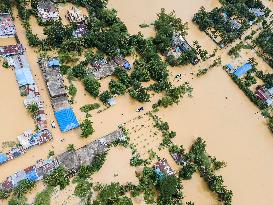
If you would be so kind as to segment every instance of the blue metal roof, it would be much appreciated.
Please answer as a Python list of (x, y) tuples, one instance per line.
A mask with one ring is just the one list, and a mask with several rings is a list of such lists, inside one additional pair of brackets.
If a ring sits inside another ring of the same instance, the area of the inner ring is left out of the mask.
[(115, 99), (113, 98), (111, 98), (107, 100), (107, 103), (111, 106), (115, 105), (116, 103)]
[(132, 69), (131, 68), (131, 66), (129, 62), (127, 62), (124, 64), (124, 68), (128, 70)]
[(159, 168), (157, 168), (155, 169), (154, 170), (158, 178), (161, 179), (163, 176), (164, 178), (164, 172), (163, 174)]
[(79, 123), (72, 109), (73, 108), (65, 108), (67, 109), (63, 109), (54, 113), (60, 128), (62, 132), (66, 132), (72, 129), (77, 128), (79, 127)]
[(237, 76), (238, 77), (240, 77), (246, 73), (250, 70), (252, 69), (252, 65), (249, 63), (247, 63), (242, 66), (238, 68), (237, 69), (233, 74)]
[(231, 64), (227, 64), (226, 66), (228, 70), (233, 70), (234, 68)]
[(52, 59), (48, 61), (48, 65), (49, 67), (56, 66), (60, 66), (60, 63), (58, 59)]
[(37, 181), (38, 180), (38, 176), (35, 170), (30, 171), (32, 172), (27, 172), (26, 175), (27, 179), (33, 182)]
[(3, 153), (0, 153), (0, 164), (1, 164), (5, 163), (8, 159), (7, 155)]
[(27, 85), (31, 85), (35, 83), (31, 72), (29, 68), (24, 68), (20, 69), (15, 69), (16, 78), (19, 85), (22, 86)]

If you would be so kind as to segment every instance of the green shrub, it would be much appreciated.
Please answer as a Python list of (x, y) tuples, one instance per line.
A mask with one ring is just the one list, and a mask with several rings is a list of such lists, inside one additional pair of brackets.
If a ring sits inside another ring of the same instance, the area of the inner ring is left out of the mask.
[(109, 86), (110, 92), (114, 95), (124, 95), (126, 91), (126, 86), (119, 82), (114, 80), (112, 80), (109, 82)]
[(61, 166), (56, 169), (49, 175), (44, 178), (44, 182), (49, 186), (54, 187), (60, 186), (60, 188), (61, 190), (65, 188), (69, 183), (68, 171), (62, 166)]
[(80, 110), (82, 112), (88, 113), (88, 112), (99, 108), (100, 106), (100, 104), (96, 103), (92, 104), (88, 104), (81, 107)]
[(182, 169), (179, 173), (179, 177), (180, 177), (184, 180), (188, 180), (192, 178), (192, 176), (197, 170), (196, 166), (194, 164), (190, 163), (186, 164), (186, 165), (182, 167)]
[(95, 130), (94, 129), (92, 125), (92, 123), (89, 119), (85, 119), (80, 125), (81, 131), (81, 137), (86, 138), (93, 134)]
[(28, 181), (30, 180), (24, 179), (26, 180), (21, 180), (18, 184), (14, 191), (14, 195), (19, 196), (17, 197), (21, 197), (25, 194), (32, 190), (35, 186), (34, 182)]
[(34, 203), (34, 205), (50, 205), (50, 202), (51, 196), (53, 192), (53, 188), (51, 187), (47, 187), (46, 189), (36, 195)]
[(100, 94), (100, 100), (105, 104), (107, 104), (109, 99), (113, 98), (112, 97), (112, 96), (109, 91), (104, 91), (104, 92)]
[(98, 97), (99, 95), (99, 91), (101, 86), (99, 82), (99, 80), (98, 82), (95, 78), (91, 77), (88, 77), (83, 80), (84, 87), (85, 85), (85, 90), (89, 93), (94, 97)]

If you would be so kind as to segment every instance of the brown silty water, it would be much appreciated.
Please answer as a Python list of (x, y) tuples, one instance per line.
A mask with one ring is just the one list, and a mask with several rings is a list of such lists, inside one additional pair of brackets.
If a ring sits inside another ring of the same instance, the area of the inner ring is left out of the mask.
[[(273, 158), (273, 138), (258, 110), (238, 88), (221, 67), (214, 68), (201, 78), (197, 78), (190, 73), (196, 73), (198, 69), (208, 66), (205, 62), (195, 67), (190, 66), (170, 68), (172, 81), (177, 73), (181, 73), (183, 77), (181, 81), (173, 83), (178, 85), (185, 81), (189, 81), (194, 89), (193, 98), (185, 98), (179, 104), (159, 112), (158, 115), (170, 124), (171, 129), (177, 131), (177, 136), (174, 140), (178, 145), (182, 144), (188, 149), (196, 137), (201, 136), (207, 141), (207, 147), (209, 154), (214, 155), (220, 160), (226, 161), (228, 165), (218, 173), (224, 177), (225, 183), (234, 193), (233, 205), (254, 205), (258, 204), (267, 205), (272, 204), (273, 198)], [(46, 159), (49, 150), (53, 150), (57, 154), (65, 151), (68, 144), (74, 144), (76, 148), (80, 147), (116, 129), (119, 124), (129, 121), (140, 114), (134, 111), (142, 105), (130, 99), (128, 95), (117, 98), (117, 105), (100, 113), (92, 111), (92, 118), (96, 132), (88, 139), (80, 139), (80, 130), (74, 130), (63, 135), (58, 129), (51, 129), (55, 139), (49, 143), (32, 149), (27, 154), (0, 167), (1, 171), (0, 180), (15, 172), (33, 164), (38, 159)], [(191, 44), (195, 40), (199, 41), (202, 47), (211, 52), (217, 46), (190, 21), (195, 12), (202, 6), (209, 10), (219, 5), (217, 0), (171, 0), (167, 1), (159, 0), (141, 0), (137, 1), (127, 0), (111, 0), (108, 8), (114, 8), (118, 11), (118, 15), (125, 23), (131, 33), (143, 32), (145, 36), (154, 35), (153, 27), (142, 29), (138, 26), (143, 23), (152, 23), (160, 9), (165, 7), (167, 11), (175, 10), (177, 15), (185, 22), (189, 21), (189, 34), (187, 38)], [(0, 68), (0, 89), (3, 95), (10, 99), (1, 100), (1, 108), (0, 124), (6, 126), (0, 130), (1, 141), (15, 139), (19, 132), (32, 127), (33, 122), (24, 109), (18, 92), (14, 74), (11, 70), (4, 70)], [(105, 183), (113, 181), (128, 181), (137, 182), (133, 168), (128, 165), (131, 153), (127, 150), (117, 148), (110, 152), (106, 162), (101, 171), (94, 176), (94, 180)], [(45, 102), (47, 116), (49, 121), (56, 121), (54, 117), (46, 87), (37, 63), (38, 54), (34, 49), (28, 46), (24, 30), (18, 18), (15, 18), (15, 22), (19, 38), (25, 47), (34, 78)], [(217, 204), (215, 196), (209, 192), (207, 186), (199, 175), (195, 174), (192, 180), (183, 182), (185, 201), (193, 201), (198, 205), (208, 205)], [(98, 101), (88, 96), (80, 82), (74, 82), (78, 89), (73, 107), (79, 119), (84, 119), (84, 114), (78, 110), (84, 104), (97, 102)], [(56, 195), (52, 198), (52, 204), (65, 204), (62, 199), (69, 199), (69, 204), (78, 204), (77, 199), (73, 200), (68, 197), (74, 192), (69, 189)], [(222, 58), (223, 64), (237, 61), (226, 55), (226, 49), (218, 53)], [(257, 57), (259, 64), (263, 70), (273, 71)], [(1, 116), (4, 112), (6, 116), (9, 112), (16, 116), (16, 120)], [(165, 157), (173, 164), (167, 152), (159, 152), (160, 157)], [(242, 52), (242, 59), (247, 59), (254, 54)], [(34, 22), (33, 29), (38, 33), (42, 34), (39, 26)], [(145, 112), (151, 108), (151, 103), (144, 104)], [(102, 87), (107, 88), (108, 79), (102, 81)], [(143, 200), (137, 200), (134, 204), (144, 204)], [(32, 201), (35, 195), (31, 193), (28, 200)], [(267, 5), (272, 6), (269, 1), (264, 1)], [(38, 182), (39, 192), (42, 186)], [(14, 18), (18, 12), (14, 10)], [(10, 89), (4, 89), (7, 84)], [(63, 138), (63, 143), (59, 140)], [(3, 204), (7, 204), (6, 200)]]

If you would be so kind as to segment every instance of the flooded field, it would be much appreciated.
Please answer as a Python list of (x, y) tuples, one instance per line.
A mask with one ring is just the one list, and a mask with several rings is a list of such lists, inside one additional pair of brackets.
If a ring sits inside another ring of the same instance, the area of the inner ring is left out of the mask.
[(93, 182), (99, 182), (105, 184), (110, 184), (113, 182), (118, 182), (122, 184), (126, 184), (128, 182), (132, 182), (132, 183), (137, 185), (138, 184), (138, 180), (136, 176), (135, 175), (136, 168), (130, 166), (130, 159), (132, 155), (131, 154), (130, 150), (123, 147), (114, 147), (116, 148), (111, 148), (109, 152), (106, 160), (100, 171), (96, 173), (92, 176)]
[[(179, 104), (167, 109), (160, 110), (157, 114), (169, 123), (171, 130), (177, 131), (177, 136), (173, 140), (176, 144), (181, 145), (188, 149), (194, 139), (200, 136), (206, 140), (208, 153), (220, 160), (227, 162), (227, 167), (218, 172), (223, 176), (226, 186), (234, 192), (233, 205), (270, 205), (273, 200), (273, 185), (272, 181), (273, 165), (273, 139), (265, 121), (258, 110), (234, 83), (222, 68), (222, 66), (216, 67), (201, 78), (196, 78), (194, 74), (198, 69), (207, 67), (208, 63), (201, 63), (195, 67), (191, 65), (182, 67), (170, 68), (172, 81), (176, 74), (182, 74), (182, 80), (173, 81), (174, 85), (179, 85), (188, 80), (193, 88), (193, 97), (183, 99)], [(160, 151), (156, 150), (160, 142), (160, 138), (153, 136), (155, 131), (148, 117), (138, 121), (139, 114), (135, 110), (141, 106), (144, 107), (145, 112), (151, 110), (152, 102), (143, 105), (133, 100), (127, 95), (117, 98), (117, 105), (107, 109), (103, 105), (97, 110), (91, 112), (95, 133), (88, 139), (80, 139), (80, 129), (74, 130), (63, 135), (58, 128), (54, 129), (50, 128), (53, 134), (54, 140), (41, 146), (34, 148), (21, 157), (11, 161), (0, 167), (1, 172), (0, 181), (15, 172), (33, 164), (39, 159), (46, 159), (50, 149), (57, 154), (64, 152), (69, 144), (73, 144), (78, 148), (116, 129), (120, 125), (125, 123), (131, 134), (132, 142), (138, 146), (138, 150), (142, 156), (147, 157), (147, 150), (152, 147), (161, 158), (166, 158), (174, 169), (178, 168), (166, 150)], [(153, 26), (143, 29), (138, 26), (144, 23), (151, 24), (162, 7), (169, 11), (175, 10), (177, 16), (185, 22), (189, 22), (188, 39), (190, 43), (196, 40), (207, 50), (211, 53), (216, 46), (207, 35), (199, 31), (197, 27), (190, 20), (202, 5), (209, 10), (220, 5), (218, 0), (171, 0), (167, 1), (161, 0), (109, 0), (109, 8), (116, 9), (121, 20), (125, 22), (130, 33), (135, 34), (140, 30), (146, 37), (154, 35)], [(23, 131), (34, 126), (33, 121), (23, 106), (23, 100), (20, 96), (14, 73), (10, 70), (5, 70), (0, 65), (0, 90), (2, 94), (0, 110), (0, 143), (6, 140), (12, 140)], [(110, 150), (105, 163), (100, 171), (93, 176), (93, 181), (104, 183), (118, 182), (122, 183), (129, 182), (137, 183), (138, 181), (135, 175), (135, 168), (130, 167), (131, 152), (127, 149), (117, 147)], [(49, 122), (56, 121), (46, 87), (41, 72), (37, 63), (38, 52), (28, 45), (24, 30), (17, 16), (17, 9), (14, 10), (15, 23), (19, 39), (26, 48), (26, 52), (33, 75), (45, 104), (45, 110)], [(197, 205), (216, 205), (217, 201), (198, 174), (194, 174), (192, 180), (183, 182), (185, 201), (193, 201)], [(250, 50), (243, 50), (239, 59), (233, 59), (227, 55), (228, 49), (223, 49), (216, 54), (222, 57), (222, 64), (231, 63), (235, 66), (239, 66), (251, 57), (255, 57), (261, 70), (272, 73), (272, 69)], [(79, 120), (84, 120), (85, 114), (80, 112), (80, 107), (86, 104), (94, 103), (99, 101), (88, 95), (80, 81), (72, 81), (78, 90), (73, 107)], [(72, 205), (79, 204), (79, 199), (73, 196), (74, 184), (64, 190), (54, 192), (51, 203), (55, 205), (67, 204)], [(30, 19), (35, 33), (42, 37), (42, 28), (37, 25), (36, 19)], [(71, 3), (59, 7), (64, 24), (66, 20), (64, 16), (67, 9), (71, 8)], [(34, 198), (36, 193), (44, 189), (40, 181), (35, 191), (28, 196), (30, 203)], [(0, 40), (0, 45), (7, 45), (15, 43), (14, 39)], [(101, 81), (103, 91), (107, 88), (110, 77)], [(140, 205), (145, 204), (142, 199), (134, 200), (134, 203)], [(265, 1), (267, 5), (272, 6), (272, 2)], [(105, 110), (99, 114), (98, 110)], [(6, 205), (7, 201), (0, 203)]]

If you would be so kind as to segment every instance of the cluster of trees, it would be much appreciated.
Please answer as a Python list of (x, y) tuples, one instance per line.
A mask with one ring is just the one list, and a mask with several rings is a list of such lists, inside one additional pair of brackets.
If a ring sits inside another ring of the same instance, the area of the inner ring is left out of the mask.
[(0, 12), (2, 13), (6, 13), (11, 12), (11, 1), (9, 0), (2, 0), (0, 3)]
[(139, 85), (140, 86), (136, 86), (129, 90), (129, 93), (132, 98), (137, 100), (138, 101), (143, 103), (145, 102), (149, 102), (150, 100), (151, 95), (148, 93), (147, 89)]
[(51, 196), (53, 192), (53, 188), (51, 187), (46, 187), (46, 188), (35, 196), (35, 198), (34, 205), (50, 205), (50, 202)]
[(109, 83), (109, 89), (111, 93), (111, 94), (116, 95), (124, 95), (126, 93), (126, 89), (127, 89), (125, 85), (119, 81), (113, 80), (112, 79)]
[[(221, 202), (226, 205), (230, 205), (232, 201), (232, 197), (233, 195), (232, 191), (227, 189), (223, 184), (223, 180), (221, 176), (216, 176), (215, 171), (220, 169), (226, 165), (226, 163), (222, 161), (219, 161), (214, 157), (209, 156), (206, 151), (206, 145), (205, 141), (200, 138), (197, 139), (192, 146), (189, 152), (185, 153), (183, 146), (179, 147), (172, 143), (171, 139), (176, 136), (176, 132), (169, 131), (169, 126), (167, 122), (163, 122), (158, 116), (152, 115), (150, 112), (150, 115), (154, 121), (154, 126), (162, 132), (163, 136), (163, 143), (165, 139), (169, 142), (165, 145), (169, 150), (170, 154), (177, 154), (182, 157), (183, 163), (179, 164), (183, 167), (182, 168), (179, 173), (179, 178), (186, 180), (191, 179), (193, 174), (197, 171), (199, 171), (201, 175), (207, 183), (210, 190), (216, 193), (218, 197)], [(175, 182), (172, 183), (175, 184)]]
[(112, 98), (112, 96), (110, 92), (109, 91), (105, 91), (100, 94), (100, 99), (103, 103), (107, 105), (108, 104), (108, 100)]
[(89, 119), (87, 117), (84, 121), (83, 119), (83, 123), (82, 121), (80, 125), (81, 131), (81, 137), (86, 138), (93, 134), (95, 131), (92, 124), (94, 123)]
[(130, 165), (135, 167), (149, 164), (150, 162), (150, 161), (146, 159), (142, 159), (139, 153), (135, 153), (130, 160)]
[(262, 57), (268, 62), (271, 67), (273, 67), (273, 33), (271, 29), (272, 28), (268, 28), (268, 29), (263, 30), (260, 34), (257, 39), (255, 39), (254, 43), (261, 48), (263, 52)]
[(179, 177), (180, 177), (184, 180), (188, 180), (192, 179), (192, 175), (197, 171), (197, 166), (193, 163), (190, 162), (188, 163), (182, 167), (182, 168), (179, 172)]
[(266, 102), (263, 101), (258, 98), (248, 87), (242, 80), (233, 74), (231, 74), (231, 77), (232, 79), (238, 86), (246, 95), (254, 104), (262, 110), (266, 108), (267, 108), (267, 106)]
[(135, 186), (133, 185), (129, 186), (130, 192), (133, 197), (140, 195), (142, 193), (144, 194), (144, 198), (145, 202), (150, 204), (154, 203), (162, 205), (165, 204), (181, 204), (183, 196), (181, 191), (182, 189), (179, 178), (175, 176), (171, 176), (165, 175), (159, 178), (155, 172), (153, 168), (148, 167), (144, 167), (143, 171), (137, 175), (137, 176), (139, 180), (139, 185)]
[(212, 56), (213, 54), (210, 56), (208, 56), (208, 51), (203, 49), (202, 48), (199, 43), (198, 41), (194, 41), (193, 44), (193, 45), (195, 48), (196, 52), (204, 62), (206, 60), (210, 57), (214, 57)]
[(256, 76), (262, 80), (264, 82), (266, 87), (269, 88), (273, 87), (273, 74), (271, 73), (266, 73), (266, 74), (262, 71), (256, 71)]
[(222, 62), (221, 58), (219, 57), (215, 59), (214, 59), (213, 63), (211, 65), (210, 64), (208, 68), (200, 69), (198, 71), (196, 75), (198, 77), (200, 77), (204, 75), (211, 69), (217, 66), (220, 66)]
[(36, 119), (37, 116), (39, 111), (39, 108), (37, 103), (31, 103), (33, 104), (29, 104), (27, 107), (27, 111), (29, 112), (33, 119)]
[(89, 77), (84, 78), (83, 81), (83, 82), (85, 89), (91, 96), (95, 97), (95, 98), (99, 96), (100, 88), (101, 87), (100, 82), (93, 77), (87, 76)]
[(43, 41), (39, 39), (37, 35), (33, 34), (30, 23), (29, 24), (30, 16), (32, 15), (36, 16), (36, 13), (34, 9), (28, 9), (26, 5), (27, 5), (27, 1), (25, 0), (17, 0), (15, 1), (17, 6), (19, 17), (20, 15), (21, 20), (26, 31), (26, 36), (28, 40), (30, 46), (40, 46), (46, 49), (46, 45), (45, 47)]
[(176, 136), (176, 132), (170, 130), (168, 123), (161, 120), (158, 116), (154, 115), (151, 113), (149, 113), (150, 117), (153, 119), (154, 123), (154, 127), (158, 129), (162, 134), (162, 138), (163, 138), (159, 148), (167, 148), (171, 149), (173, 146), (173, 142), (170, 140), (172, 139)]
[(248, 72), (245, 77), (244, 80), (245, 78), (244, 82), (247, 87), (251, 87), (249, 86), (256, 84), (257, 82), (256, 78), (253, 76), (251, 72)]
[[(77, 24), (63, 25), (60, 20), (43, 23), (39, 20), (37, 13), (37, 2), (36, 0), (31, 3), (32, 8), (27, 8), (27, 0), (16, 0), (20, 16), (23, 22), (23, 24), (26, 30), (26, 35), (31, 46), (39, 46), (45, 50), (50, 49), (60, 49), (60, 52), (74, 52), (72, 51), (80, 52), (85, 48), (97, 48), (107, 54), (112, 56), (117, 54), (128, 55), (132, 53), (132, 46), (130, 43), (130, 36), (125, 25), (117, 16), (117, 12), (113, 9), (107, 9), (107, 0), (92, 1), (80, 0), (67, 0), (63, 2), (69, 2), (86, 7), (88, 9), (89, 15), (87, 22), (87, 26), (88, 30), (86, 35), (81, 38), (74, 38), (73, 33), (77, 26)], [(35, 35), (33, 33), (29, 23), (29, 19), (31, 15), (35, 16), (40, 24), (44, 27), (44, 34), (47, 35), (47, 39), (41, 40)]]
[[(243, 33), (249, 26), (248, 22), (253, 18), (255, 19), (255, 15), (254, 15), (250, 12), (245, 4), (237, 4), (235, 5), (227, 5), (220, 8), (214, 8), (211, 12), (207, 12), (204, 7), (201, 7), (199, 11), (195, 14), (193, 18), (193, 22), (197, 24), (202, 32), (203, 31), (209, 32), (211, 28), (219, 33), (221, 41), (217, 43), (221, 44), (226, 45), (232, 42), (236, 39), (240, 37)], [(232, 17), (236, 17), (238, 22), (240, 22), (241, 26), (240, 28), (235, 28), (231, 20), (228, 20)], [(213, 34), (208, 34), (211, 35)]]
[(81, 198), (81, 200), (85, 201), (85, 204), (91, 204), (92, 195), (93, 193), (92, 188), (93, 190), (93, 184), (89, 179), (92, 174), (100, 170), (106, 159), (107, 152), (100, 154), (95, 156), (95, 157), (90, 165), (83, 165), (79, 170), (76, 176), (73, 181), (73, 183), (76, 183), (76, 188), (75, 186), (74, 194), (80, 198)]
[(70, 152), (76, 151), (74, 144), (69, 144), (67, 147), (67, 151)]
[[(195, 165), (197, 169), (200, 173), (204, 180), (207, 182), (209, 189), (217, 194), (219, 201), (226, 205), (231, 205), (232, 203), (232, 198), (233, 194), (231, 190), (228, 190), (224, 184), (223, 185), (224, 181), (222, 177), (223, 176), (219, 176), (215, 175), (214, 171), (221, 168), (226, 165), (225, 164), (224, 162), (220, 162), (216, 160), (216, 159), (209, 156), (206, 151), (206, 145), (205, 141), (200, 138), (197, 138), (190, 150), (186, 155), (189, 161)], [(182, 176), (193, 173), (193, 169), (194, 169), (191, 165), (187, 165), (186, 164), (187, 168), (182, 168)]]
[(20, 204), (21, 205), (27, 205), (27, 198), (25, 196), (27, 193), (34, 189), (35, 185), (34, 183), (28, 180), (23, 180), (19, 182), (17, 187), (15, 189), (12, 196), (9, 200), (8, 204), (11, 205), (16, 205)]
[(73, 30), (72, 26), (69, 25), (65, 26), (59, 21), (54, 21), (49, 25), (44, 28), (44, 34), (48, 36), (47, 37), (46, 42), (47, 46), (54, 48), (60, 48), (61, 46), (66, 47), (62, 50), (71, 51), (71, 49), (75, 49), (75, 45), (73, 45), (63, 46), (62, 44), (71, 39), (69, 39), (72, 35)]
[(157, 48), (159, 52), (163, 54), (167, 51), (172, 47), (172, 39), (174, 32), (180, 32), (183, 37), (187, 35), (188, 26), (187, 23), (183, 23), (180, 18), (177, 18), (174, 11), (168, 14), (165, 9), (161, 9), (161, 12), (157, 14), (157, 18), (154, 23), (154, 27), (156, 32), (156, 35), (153, 41)]
[(96, 103), (92, 104), (89, 104), (85, 105), (80, 108), (81, 111), (87, 113), (91, 111), (99, 108), (100, 106), (100, 104)]
[[(157, 18), (154, 23), (156, 34), (157, 35), (153, 38), (153, 42), (157, 49), (161, 54), (166, 55), (170, 49), (174, 49), (173, 38), (174, 33), (179, 33), (184, 38), (187, 34), (188, 27), (187, 23), (183, 23), (180, 18), (176, 18), (175, 12), (167, 13), (166, 13), (165, 9), (161, 9), (161, 12), (157, 14)], [(184, 50), (178, 58), (173, 55), (168, 55), (166, 60), (171, 66), (184, 65), (191, 63), (195, 64), (195, 61), (197, 61), (197, 52), (194, 48), (191, 48)], [(201, 52), (202, 56), (205, 53)]]
[(127, 89), (128, 89), (130, 96), (140, 102), (149, 102), (150, 100), (150, 94), (149, 94), (147, 89), (142, 86), (140, 80), (136, 75), (135, 71), (129, 76), (127, 72), (123, 69), (118, 67), (115, 70), (114, 75), (118, 80), (119, 81), (112, 80), (110, 81), (109, 86), (110, 91), (112, 94), (123, 95), (124, 95)]
[(4, 69), (5, 68), (9, 68), (9, 65), (7, 61), (5, 60), (4, 60), (2, 65)]
[(178, 104), (179, 103), (181, 98), (186, 94), (191, 95), (193, 89), (194, 88), (190, 87), (189, 83), (184, 83), (184, 84), (177, 87), (171, 87), (167, 89), (165, 93), (166, 95), (162, 98), (158, 100), (158, 102), (153, 105), (153, 109), (156, 109), (160, 107), (164, 107), (165, 108), (174, 104), (174, 103)]
[[(130, 87), (132, 85), (132, 81), (130, 77), (126, 71), (124, 69), (117, 67), (114, 72), (114, 76), (118, 79), (118, 83), (124, 86), (126, 87), (126, 89)], [(122, 89), (120, 89), (120, 85), (117, 84), (112, 82), (111, 85), (112, 83), (111, 88), (112, 86), (113, 90), (122, 91)]]
[(132, 153), (132, 156), (130, 160), (130, 165), (133, 166), (146, 166), (150, 164), (151, 162), (151, 160), (147, 159), (142, 159), (137, 149), (135, 144), (129, 144), (129, 139), (127, 133), (126, 134), (127, 138), (128, 138), (127, 142), (123, 143), (125, 142), (118, 142), (117, 146), (118, 145), (121, 145), (125, 147), (129, 147)]
[(167, 66), (162, 60), (160, 56), (158, 55), (157, 50), (152, 40), (153, 39), (145, 39), (142, 34), (138, 33), (140, 34), (134, 35), (131, 38), (132, 44), (134, 45), (136, 50), (140, 57), (140, 59), (145, 65), (145, 67), (149, 73), (152, 80), (159, 82), (167, 82), (169, 74), (167, 67)]
[(93, 183), (92, 183), (87, 179), (82, 179), (80, 178), (74, 181), (77, 183), (77, 184), (74, 191), (74, 195), (78, 197), (83, 201), (85, 201), (85, 204), (91, 204), (91, 198), (93, 194), (92, 189)]
[(139, 59), (134, 62), (134, 69), (131, 75), (131, 78), (136, 81), (143, 82), (148, 82), (152, 79), (151, 78), (150, 74), (147, 68), (146, 67), (146, 63), (141, 59)]
[(74, 99), (77, 93), (77, 89), (74, 85), (74, 84), (71, 83), (68, 88), (68, 93), (71, 97), (70, 101), (73, 103), (74, 101)]
[(249, 8), (257, 8), (264, 9), (265, 7), (262, 2), (261, 0), (246, 0), (248, 1), (244, 0), (220, 0), (222, 4), (230, 4), (232, 5), (240, 3), (240, 4), (244, 4)]
[(129, 197), (125, 196), (126, 192), (127, 192), (126, 187), (123, 186), (118, 183), (111, 183), (110, 185), (106, 185), (98, 186), (95, 188), (98, 193), (97, 197), (96, 198), (93, 202), (92, 204), (96, 205), (107, 204), (120, 204), (133, 205), (132, 201)]
[(241, 42), (237, 44), (228, 51), (228, 55), (232, 56), (236, 58), (237, 58), (241, 55), (238, 53), (242, 50), (240, 49), (250, 49), (253, 47), (250, 45), (246, 44), (246, 45), (242, 42)]
[(57, 167), (52, 173), (44, 178), (44, 182), (47, 186), (54, 187), (55, 187), (59, 186), (61, 190), (64, 189), (68, 184), (69, 186), (69, 175), (68, 171), (62, 166)]
[(196, 75), (198, 77), (200, 77), (204, 75), (208, 72), (208, 68), (203, 68), (205, 69), (199, 69)]

